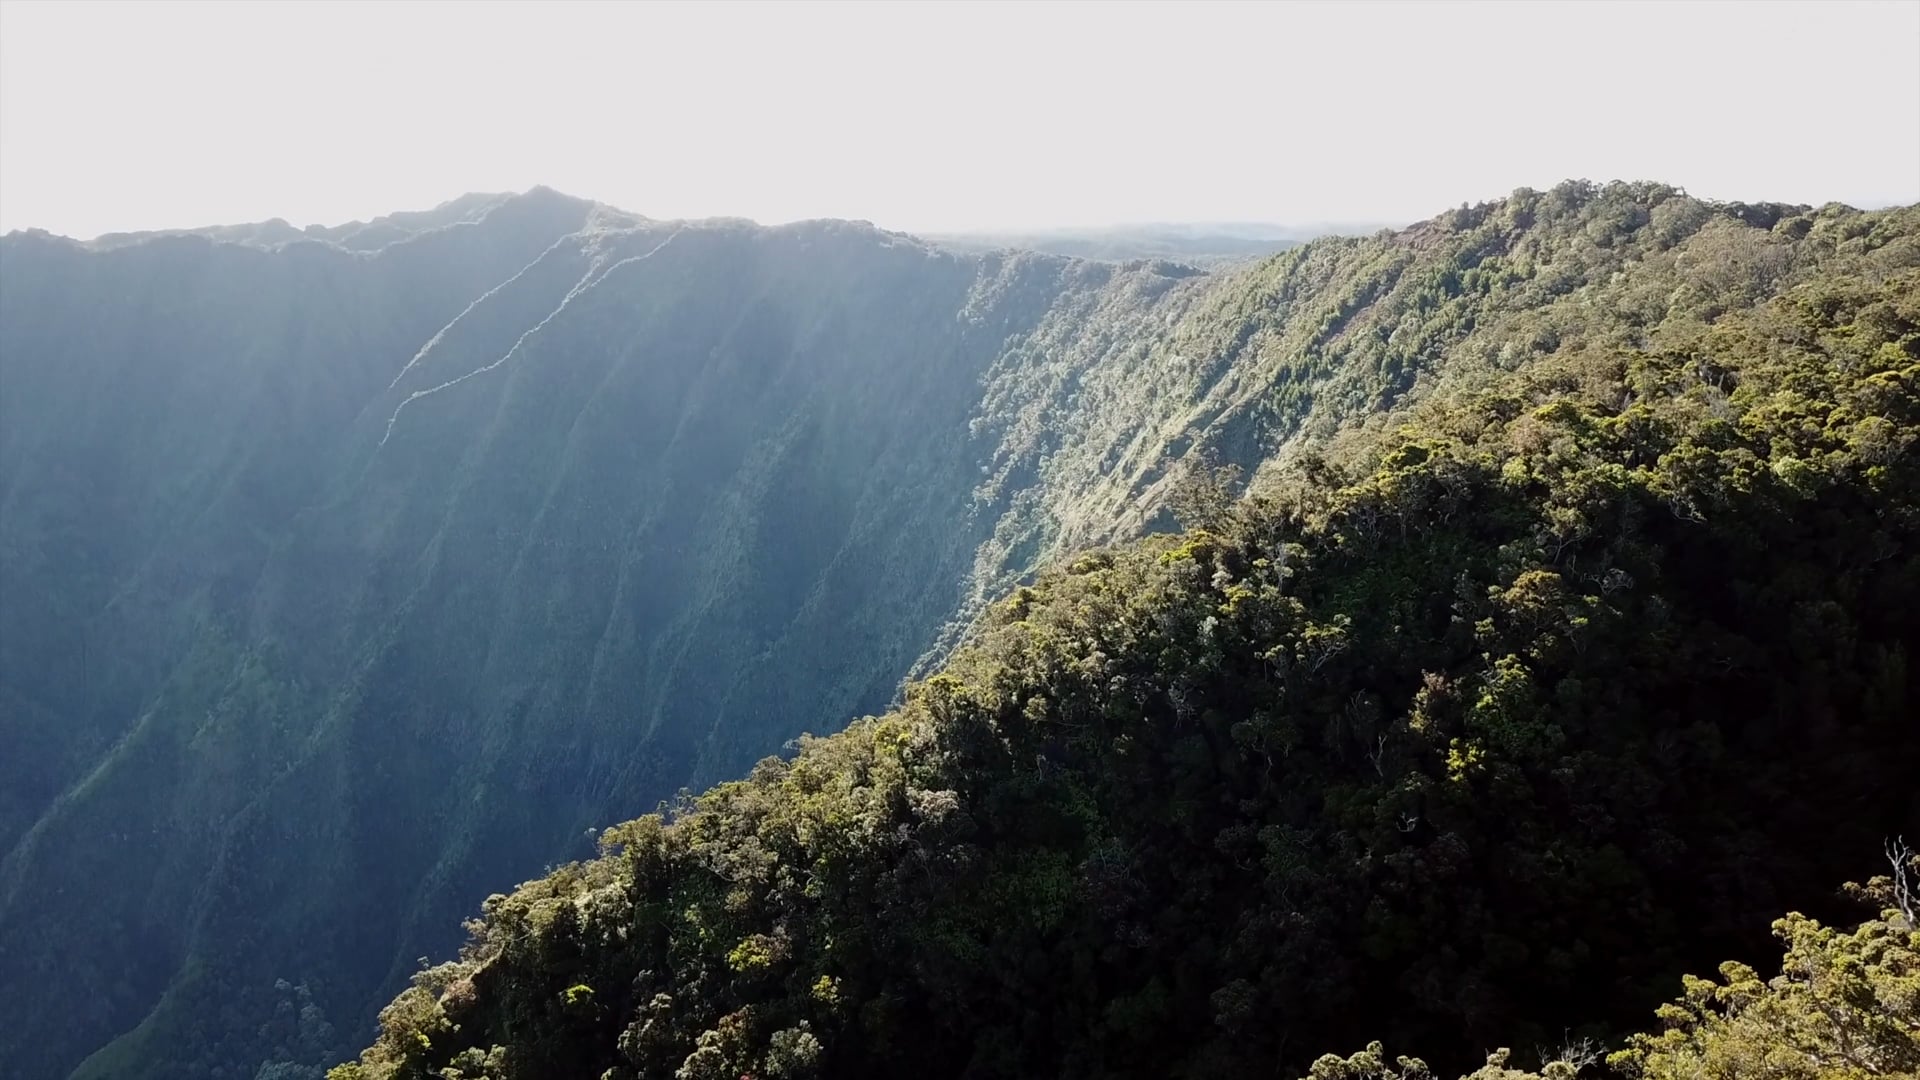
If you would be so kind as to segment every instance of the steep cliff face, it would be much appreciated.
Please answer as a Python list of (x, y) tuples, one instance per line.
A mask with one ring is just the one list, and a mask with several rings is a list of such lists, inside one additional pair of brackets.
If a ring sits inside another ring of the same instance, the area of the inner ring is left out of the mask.
[(796, 734), (885, 706), (902, 676), (962, 606), (994, 514), (974, 497), (992, 449), (970, 429), (982, 379), (1015, 340), (1070, 297), (1174, 284), (1174, 276), (1030, 256), (960, 257), (860, 225), (651, 224), (539, 192), (361, 253), (314, 241), (222, 243), (189, 234), (84, 247), (31, 235), (6, 241), (5, 674), (10, 742), (0, 899), (6, 1011), (36, 1036), (9, 1052), (32, 1076), (62, 1073), (89, 1050), (139, 1025), (99, 1068), (208, 1065), (271, 1058), (247, 1017), (277, 1008), (276, 979), (305, 987), (321, 1011), (352, 1018), (431, 946), (475, 896), (577, 850), (582, 829), (731, 773)]
[(0, 870), (6, 1005), (34, 1035), (8, 1051), (30, 1075), (67, 1067), (88, 1049), (138, 1022), (187, 964), (220, 893), (213, 877), (257, 799), (309, 735), (293, 714), (294, 686), (269, 682), (270, 656), (283, 642), (250, 626), (252, 595), (304, 509), (324, 494), (356, 416), (423, 342), (473, 300), (587, 222), (590, 204), (539, 193), (501, 204), (487, 221), (427, 233), (368, 257), (309, 243), (272, 252), (185, 235), (98, 252), (51, 238), (13, 235), (0, 245), (0, 551), (0, 674), (8, 738), (0, 829), (8, 853)]
[(938, 664), (987, 602), (1061, 552), (1169, 525), (1168, 498), (1200, 462), (1234, 464), (1267, 481), (1298, 443), (1341, 448), (1443, 383), (1492, 379), (1574, 346), (1689, 339), (1717, 316), (1791, 287), (1888, 219), (1838, 209), (1751, 222), (1661, 188), (1569, 186), (1443, 217), (1407, 233), (1316, 243), (1260, 264), (1206, 275), (1171, 263), (1104, 264), (1028, 253), (961, 254), (853, 223), (654, 222), (548, 192), (461, 199), (435, 211), (324, 231), (262, 226), (81, 244), (19, 233), (0, 242), (0, 976), (1, 1054), (25, 1076), (190, 1074), (328, 1057), (365, 1030), (375, 1000), (401, 985), (421, 953), (446, 951), (478, 898), (589, 849), (586, 831), (736, 773), (791, 738), (887, 707), (904, 675)]
[(311, 243), (274, 253), (194, 236), (165, 237), (105, 254), (50, 237), (15, 234), (0, 250), (0, 544), (0, 585), (6, 597), (0, 683), (19, 736), (36, 740), (30, 752), (7, 755), (0, 807), (0, 841), (9, 847), (134, 724), (146, 698), (196, 630), (180, 605), (198, 591), (229, 604), (250, 585), (276, 539), (322, 488), (352, 420), (420, 343), (482, 293), (586, 222), (590, 204), (538, 194), (503, 204), (487, 224), (447, 228), (367, 259)]
[[(1429, 299), (1388, 288), (1355, 311), (1335, 343), (1348, 358), (1314, 388), (1384, 387), (1407, 334), (1471, 319), (1424, 390), (1397, 393), (1384, 431), (1371, 420), (1299, 454), (1299, 471), (1239, 505), (1182, 496), (1207, 527), (1078, 554), (992, 607), (964, 648), (885, 716), (866, 719), (675, 807), (606, 830), (601, 854), (485, 900), (461, 953), (425, 970), (381, 1014), (381, 1036), (333, 1080), (814, 1077), (1409, 1077), (1434, 1075), (1408, 1058), (1320, 1056), (1380, 1039), (1475, 1078), (1904, 1075), (1920, 1057), (1911, 1026), (1917, 935), (1884, 878), (1864, 890), (1885, 913), (1848, 936), (1794, 913), (1772, 925), (1790, 950), (1781, 979), (1763, 932), (1779, 912), (1841, 913), (1833, 882), (1881, 868), (1883, 838), (1920, 828), (1913, 647), (1920, 633), (1920, 214), (1764, 211), (1765, 226), (1716, 211), (1671, 251), (1640, 229), (1610, 230), (1604, 195), (1540, 232), (1494, 234), (1510, 253), (1553, 261), (1557, 302), (1516, 303), (1533, 271), (1491, 288), (1469, 267), (1450, 306), (1448, 278), (1479, 225), (1351, 249), (1378, 258), (1410, 239), (1429, 246), (1402, 270)], [(1720, 984), (1681, 977), (1730, 958)], [(1884, 850), (1904, 880), (1915, 868), (1896, 841)]]

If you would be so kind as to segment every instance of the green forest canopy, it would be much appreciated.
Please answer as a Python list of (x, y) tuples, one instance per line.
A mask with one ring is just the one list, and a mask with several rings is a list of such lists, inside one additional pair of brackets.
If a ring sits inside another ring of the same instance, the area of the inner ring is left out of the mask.
[[(1920, 256), (1912, 209), (1880, 215), (1732, 207), (1724, 246), (1594, 287), (1615, 290), (1576, 339), (1545, 325), (1535, 355), (1462, 363), (1384, 423), (1352, 425), (1263, 473), (1251, 498), (1205, 511), (1186, 531), (1073, 556), (997, 605), (941, 673), (912, 687), (903, 706), (604, 835), (605, 854), (488, 900), (460, 959), (425, 971), (383, 1014), (380, 1040), (336, 1077), (1220, 1076), (1310, 1073), (1317, 1080), (1428, 1074), (1414, 1059), (1321, 1056), (1376, 1039), (1463, 1072), (1493, 1046), (1516, 1046), (1475, 1076), (1502, 1077), (1534, 1049), (1590, 1038), (1618, 1050), (1609, 1067), (1650, 1077), (1895, 1075), (1915, 1069), (1916, 933), (1894, 909), (1844, 932), (1828, 892), (1920, 813), (1914, 641), (1920, 640), (1920, 517), (1913, 446), (1920, 415)], [(1463, 298), (1552, 285), (1511, 254), (1433, 279), (1426, 328), (1486, 315)], [(1591, 214), (1585, 241), (1657, 244), (1664, 214), (1627, 198), (1618, 228)], [(1733, 962), (1717, 984), (1679, 978), (1734, 954), (1758, 960), (1775, 913), (1794, 909), (1775, 929), (1789, 949), (1780, 981)], [(1786, 265), (1773, 234), (1825, 245), (1826, 268)], [(1516, 213), (1514, 202), (1461, 212), (1467, 225)], [(1659, 333), (1638, 322), (1635, 304), (1660, 305)], [(1269, 266), (1311, 264), (1312, 244)]]

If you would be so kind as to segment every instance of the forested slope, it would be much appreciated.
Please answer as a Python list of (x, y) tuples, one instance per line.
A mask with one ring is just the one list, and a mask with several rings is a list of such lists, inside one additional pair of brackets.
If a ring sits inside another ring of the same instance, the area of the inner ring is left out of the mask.
[[(1884, 782), (1911, 759), (1908, 598), (1915, 212), (1710, 205), (1655, 185), (1562, 185), (1364, 239), (1330, 239), (1213, 275), (1174, 264), (952, 252), (856, 223), (653, 222), (540, 190), (295, 236), (276, 226), (78, 244), (34, 234), (0, 240), (0, 577), (0, 957), (1, 1054), (23, 1076), (191, 1076), (338, 1059), (425, 953), (447, 954), (476, 898), (589, 850), (583, 832), (743, 771), (794, 735), (886, 709), (907, 672), (931, 673), (977, 628), (942, 680), (971, 719), (928, 727), (923, 688), (895, 716), (802, 752), (849, 799), (877, 729), (932, 743), (928, 793), (956, 792), (954, 832), (898, 833), (895, 800), (805, 829), (876, 883), (918, 875), (919, 899), (879, 897), (858, 945), (895, 980), (848, 989), (928, 1054), (979, 1041), (984, 1069), (1071, 1066), (1091, 1011), (1131, 1016), (1165, 1068), (1248, 1052), (1293, 1061), (1403, 1033), (1451, 1065), (1480, 1032), (1622, 1018), (1668, 992), (1671, 971), (1760, 947), (1767, 917), (1859, 869), (1855, 848), (1913, 811)], [(1582, 904), (1626, 904), (1582, 951), (1537, 970), (1545, 928), (1509, 947), (1446, 921), (1464, 896), (1478, 928), (1549, 903), (1540, 880)], [(1103, 601), (1071, 560), (1014, 602), (1050, 615), (976, 617), (1040, 566), (1171, 523), (1176, 502), (1210, 533), (1097, 555)], [(1330, 1011), (1342, 996), (1407, 1002), (1394, 1025), (1328, 1022), (1311, 1048), (1264, 1017), (1293, 994)], [(1305, 876), (1282, 891), (1302, 908), (1230, 950), (1190, 928), (1275, 908), (1244, 874), (1277, 858)], [(1241, 992), (1277, 1047), (1225, 1035), (1217, 1048), (1147, 1037)], [(676, 1069), (734, 991), (649, 961), (690, 1009), (670, 1017)], [(1520, 710), (1563, 736), (1507, 744), (1459, 726), (1507, 672)], [(518, 1050), (520, 976), (505, 976), (474, 1038)], [(824, 915), (767, 899), (726, 928), (776, 938)], [(991, 955), (1042, 978), (1093, 980), (1037, 1013)], [(606, 1056), (605, 1024), (633, 1020), (627, 989), (585, 979), (609, 1011), (569, 1053)], [(830, 811), (765, 778), (713, 799), (760, 798), (776, 819)], [(1134, 909), (1094, 919), (1084, 876), (1105, 859)], [(1229, 515), (1215, 465), (1237, 465), (1267, 499)], [(900, 1064), (843, 1019), (833, 1061)], [(1453, 805), (1458, 896), (1425, 861)], [(1445, 722), (1419, 738), (1403, 720), (1432, 673)], [(1565, 847), (1499, 880), (1492, 851), (1533, 852), (1576, 821)], [(746, 844), (760, 810), (692, 815)], [(1002, 1024), (1045, 1024), (1050, 1034), (1005, 1034), (975, 1011), (1005, 991)], [(677, 923), (659, 932), (676, 964), (706, 964)], [(1390, 865), (1406, 894), (1359, 930)], [(1381, 989), (1417, 952), (1432, 985)], [(636, 956), (594, 947), (579, 959), (612, 973)], [(1037, 710), (1032, 731), (1001, 732), (1005, 710)], [(1604, 991), (1584, 982), (1601, 955), (1620, 966)], [(680, 889), (705, 853), (660, 869)], [(1024, 942), (968, 943), (989, 922)], [(922, 910), (946, 893), (955, 930)], [(1238, 586), (1266, 599), (1214, 612)]]
[[(1780, 298), (1724, 312), (1676, 344), (1561, 346), (1481, 390), (1433, 394), (1341, 469), (1322, 465), (1185, 533), (1081, 555), (994, 608), (982, 633), (905, 703), (675, 808), (604, 833), (606, 855), (489, 899), (462, 959), (425, 972), (385, 1013), (382, 1038), (349, 1076), (935, 1076), (1297, 1076), (1323, 1052), (1379, 1037), (1463, 1070), (1491, 1046), (1558, 1046), (1568, 1032), (1611, 1038), (1678, 992), (1680, 972), (1740, 954), (1759, 962), (1775, 912), (1834, 909), (1833, 885), (1877, 862), (1883, 834), (1920, 825), (1913, 642), (1920, 639), (1920, 517), (1912, 443), (1920, 417), (1920, 256), (1906, 212), (1881, 217), (1834, 246), (1847, 272), (1812, 276)], [(1691, 1075), (1701, 1056), (1774, 1055), (1781, 1075), (1867, 1075), (1915, 1065), (1915, 934), (1899, 912), (1845, 940), (1802, 920), (1781, 924), (1815, 999), (1793, 988), (1727, 1032), (1707, 988), (1664, 1015), (1679, 1027), (1616, 1062), (1655, 1075)], [(1317, 1077), (1399, 1075), (1382, 1058), (1319, 1063)], [(1764, 989), (1736, 964), (1727, 1001), (1753, 1002)]]

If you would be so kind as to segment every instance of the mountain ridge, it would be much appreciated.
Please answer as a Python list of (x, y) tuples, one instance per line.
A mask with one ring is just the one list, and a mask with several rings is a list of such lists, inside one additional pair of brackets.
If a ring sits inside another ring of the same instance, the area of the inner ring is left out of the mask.
[[(1686, 340), (1715, 303), (1739, 311), (1818, 271), (1855, 227), (1899, 231), (1912, 212), (1780, 211), (1764, 226), (1655, 185), (1572, 185), (1442, 215), (1417, 231), (1319, 242), (1246, 268), (1202, 274), (1166, 261), (1107, 263), (1028, 253), (961, 254), (864, 224), (656, 223), (549, 192), (360, 251), (324, 242), (260, 247), (170, 236), (99, 250), (12, 234), (0, 242), (0, 374), (8, 388), (0, 450), (0, 549), (12, 611), (0, 631), (0, 677), (25, 746), (0, 809), (0, 983), (9, 1013), (67, 1037), (5, 1050), (31, 1075), (56, 1075), (124, 1031), (82, 1074), (179, 1075), (270, 1060), (276, 1044), (223, 1012), (267, 1016), (298, 994), (359, 1032), (373, 996), (403, 983), (420, 951), (444, 952), (472, 899), (581, 848), (581, 831), (735, 774), (791, 737), (887, 707), (904, 677), (937, 669), (993, 600), (1063, 553), (1164, 527), (1180, 489), (1215, 464), (1238, 464), (1263, 489), (1319, 445), (1343, 468), (1409, 403), (1577, 345)], [(109, 865), (126, 892), (89, 911), (69, 907)], [(142, 946), (127, 964), (89, 946), (127, 933)], [(340, 1044), (299, 1051), (310, 1065)]]
[[(1864, 890), (1881, 911), (1847, 933), (1796, 912), (1853, 920), (1822, 885), (1877, 855), (1881, 837), (1920, 822), (1911, 668), (1920, 567), (1915, 492), (1920, 360), (1920, 249), (1910, 212), (1789, 224), (1835, 241), (1834, 264), (1769, 297), (1650, 334), (1617, 302), (1582, 341), (1558, 342), (1502, 377), (1422, 397), (1373, 438), (1298, 462), (1300, 476), (1240, 505), (1202, 490), (1188, 532), (1081, 554), (994, 606), (975, 639), (896, 708), (604, 835), (601, 855), (487, 899), (459, 956), (422, 972), (382, 1015), (382, 1035), (338, 1080), (430, 1075), (648, 1077), (1301, 1075), (1326, 1080), (1432, 1076), (1423, 1062), (1323, 1052), (1383, 1036), (1481, 1080), (1570, 1079), (1585, 1070), (1651, 1080), (1756, 1070), (1784, 1077), (1900, 1075), (1920, 1062), (1910, 981), (1920, 970), (1920, 932), (1884, 877)], [(1773, 265), (1736, 246), (1693, 302), (1714, 309)], [(1713, 982), (1680, 975), (1731, 954), (1759, 962), (1768, 918), (1790, 952), (1776, 981), (1735, 960)], [(1685, 300), (1689, 284), (1653, 277), (1659, 294)], [(1567, 1050), (1494, 1054), (1559, 1038)], [(1901, 881), (1920, 868), (1888, 844)]]

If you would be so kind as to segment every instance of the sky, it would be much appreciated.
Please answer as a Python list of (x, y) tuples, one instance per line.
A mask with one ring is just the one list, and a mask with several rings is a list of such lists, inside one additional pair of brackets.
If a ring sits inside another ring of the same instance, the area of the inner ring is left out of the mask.
[(432, 206), (467, 191), (515, 191), (541, 184), (655, 217), (854, 218), (921, 231), (1076, 227), (1145, 222), (1397, 223), (1566, 178), (1662, 180), (1708, 198), (1877, 206), (1920, 201), (1920, 0), (1731, 3), (1158, 3), (749, 5), (438, 3), (0, 3), (0, 231), (34, 226), (69, 235), (282, 218), (304, 227)]

